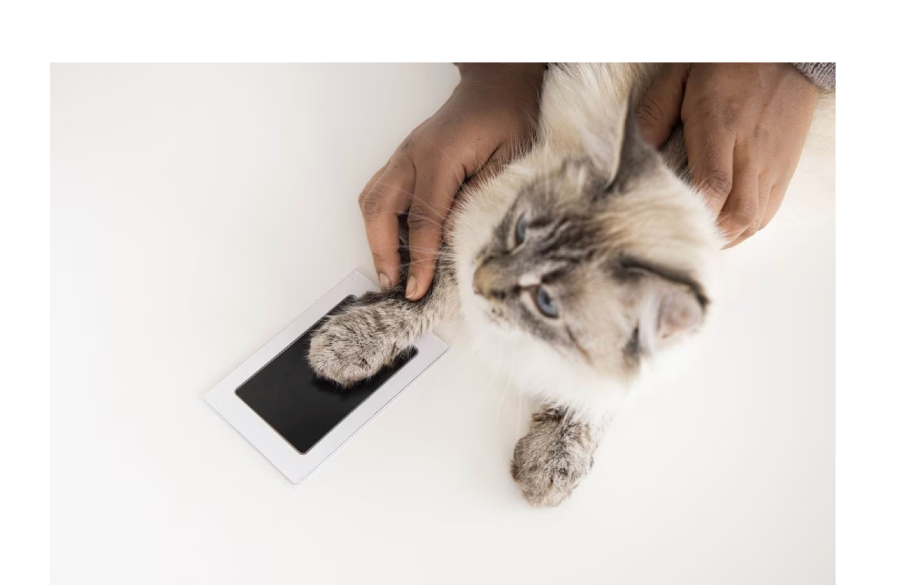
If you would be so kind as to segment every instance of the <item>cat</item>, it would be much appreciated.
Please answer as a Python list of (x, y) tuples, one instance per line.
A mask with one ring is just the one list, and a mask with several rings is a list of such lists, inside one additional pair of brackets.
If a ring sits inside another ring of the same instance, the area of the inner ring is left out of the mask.
[(465, 188), (448, 220), (448, 239), (439, 252), (433, 287), (418, 303), (405, 300), (403, 282), (388, 291), (366, 294), (341, 313), (330, 318), (312, 339), (309, 361), (316, 374), (346, 387), (370, 376), (402, 355), (418, 338), (445, 322), (454, 321), (483, 343), (483, 358), (497, 362), (516, 386), (543, 405), (531, 416), (530, 431), (515, 444), (511, 473), (530, 505), (555, 507), (567, 498), (589, 471), (605, 426), (619, 412), (646, 363), (668, 349), (683, 343), (703, 328), (715, 295), (715, 258), (723, 244), (713, 216), (686, 180), (685, 146), (678, 131), (659, 153), (643, 141), (632, 114), (635, 102), (660, 70), (658, 65), (620, 64), (553, 65), (546, 71), (537, 137), (528, 152), (475, 187)]

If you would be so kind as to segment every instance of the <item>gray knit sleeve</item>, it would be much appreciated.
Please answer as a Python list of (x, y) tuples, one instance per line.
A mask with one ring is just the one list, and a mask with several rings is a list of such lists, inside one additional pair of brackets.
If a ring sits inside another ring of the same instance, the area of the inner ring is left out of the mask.
[(835, 89), (836, 83), (836, 68), (835, 63), (792, 63), (795, 67), (811, 81), (821, 89), (830, 90)]

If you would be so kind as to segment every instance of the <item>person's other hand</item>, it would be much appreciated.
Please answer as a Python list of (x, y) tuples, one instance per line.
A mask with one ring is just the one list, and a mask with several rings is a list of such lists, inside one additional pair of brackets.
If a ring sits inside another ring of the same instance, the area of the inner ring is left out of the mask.
[(762, 64), (678, 64), (669, 66), (653, 84), (639, 106), (636, 115), (644, 137), (656, 147), (662, 146), (678, 122), (683, 123), (689, 168), (694, 186), (704, 194), (707, 204), (718, 217), (718, 223), (729, 247), (740, 243), (767, 225), (778, 211), (798, 162), (815, 111), (818, 89), (789, 63), (767, 63)]
[(482, 171), (505, 164), (524, 145), (532, 139), (537, 119), (544, 66), (539, 64), (460, 64), (461, 80), (451, 96), (438, 112), (411, 132), (386, 163), (370, 180), (359, 196), (359, 203), (365, 224), (368, 241), (381, 287), (387, 289), (400, 281), (399, 216), (406, 213), (409, 230), (410, 265), (407, 277), (406, 297), (417, 301), (428, 291), (434, 276), (436, 255), (442, 241), (444, 221), (463, 182), (474, 179)]

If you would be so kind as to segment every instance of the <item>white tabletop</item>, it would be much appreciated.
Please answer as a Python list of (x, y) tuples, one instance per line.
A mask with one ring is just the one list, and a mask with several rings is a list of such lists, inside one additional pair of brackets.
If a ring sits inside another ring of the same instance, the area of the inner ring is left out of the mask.
[(484, 583), (569, 583), (581, 578), (608, 583), (820, 583), (832, 580), (834, 555), (834, 179), (831, 169), (814, 181), (799, 181), (786, 208), (767, 230), (725, 256), (727, 275), (719, 322), (703, 343), (701, 363), (616, 422), (596, 455), (595, 469), (569, 502), (554, 510), (531, 509), (508, 476), (513, 445), (525, 428), (526, 405), (457, 347), (410, 387), (316, 475), (295, 489), (201, 400), (202, 395), (355, 267), (374, 278), (356, 201), (357, 193), (407, 133), (444, 103), (458, 77), (452, 65), (336, 66), (54, 66), (51, 73), (52, 385), (52, 570), (59, 583), (111, 584)]

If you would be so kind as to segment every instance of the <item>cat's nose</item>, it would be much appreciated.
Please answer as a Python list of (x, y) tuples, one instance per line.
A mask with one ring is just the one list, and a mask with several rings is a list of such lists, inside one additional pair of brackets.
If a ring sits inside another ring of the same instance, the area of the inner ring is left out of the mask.
[(486, 298), (493, 295), (494, 290), (497, 288), (494, 275), (494, 271), (484, 263), (476, 269), (473, 278), (473, 292), (478, 295), (482, 296)]

